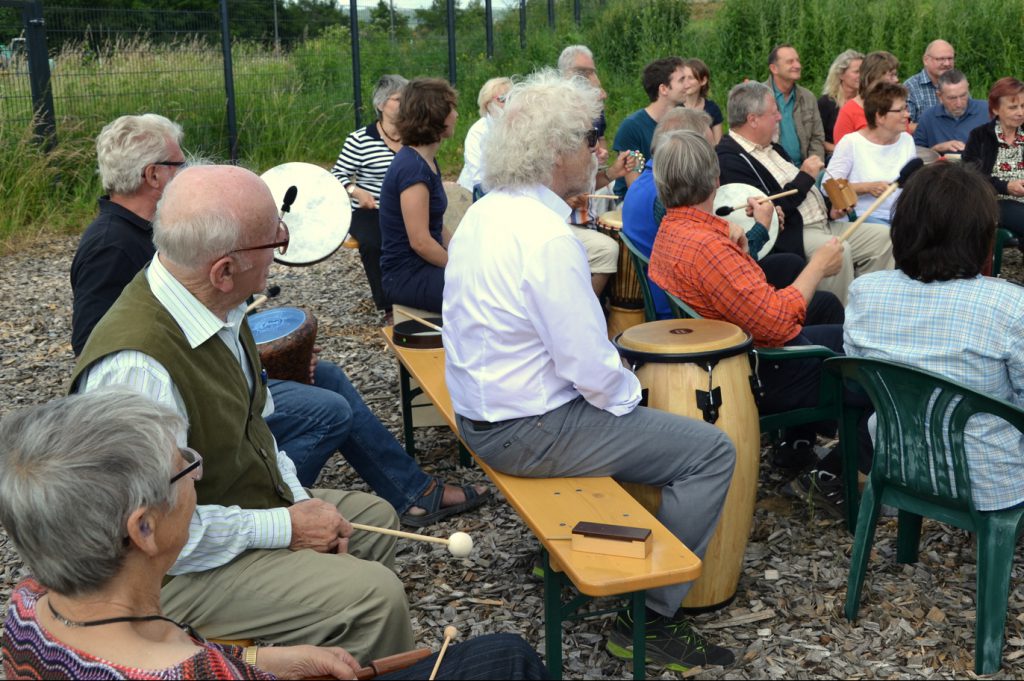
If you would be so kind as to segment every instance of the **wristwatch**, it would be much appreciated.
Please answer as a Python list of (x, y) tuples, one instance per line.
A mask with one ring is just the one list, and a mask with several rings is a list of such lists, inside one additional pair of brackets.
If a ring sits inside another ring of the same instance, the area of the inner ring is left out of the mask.
[(347, 193), (351, 196), (353, 195), (356, 188), (356, 184), (354, 182), (345, 186), (345, 189)]

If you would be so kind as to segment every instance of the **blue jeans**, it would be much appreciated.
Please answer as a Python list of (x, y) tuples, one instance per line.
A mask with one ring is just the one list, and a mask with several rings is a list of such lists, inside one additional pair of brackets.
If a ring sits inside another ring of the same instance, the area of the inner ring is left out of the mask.
[(278, 448), (286, 452), (296, 466), (299, 482), (306, 487), (312, 487), (322, 467), (335, 451), (339, 451), (376, 494), (388, 501), (400, 515), (418, 501), (430, 483), (431, 479), (368, 408), (341, 368), (329, 362), (321, 361), (317, 363), (314, 385), (271, 379), (268, 385), (274, 400), (275, 411), (266, 421), (277, 442)]

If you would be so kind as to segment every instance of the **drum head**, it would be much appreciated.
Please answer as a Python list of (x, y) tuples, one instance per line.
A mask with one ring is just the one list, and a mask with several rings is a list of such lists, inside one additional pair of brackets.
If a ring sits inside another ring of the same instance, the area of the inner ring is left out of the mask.
[(675, 319), (650, 322), (629, 328), (618, 337), (617, 344), (621, 349), (638, 351), (644, 353), (675, 355), (689, 353), (703, 353), (730, 349), (750, 341), (750, 336), (737, 326), (724, 321), (699, 319)]
[(276, 205), (280, 206), (289, 187), (296, 186), (298, 193), (290, 211), (283, 218), (289, 228), (290, 240), (287, 253), (283, 255), (275, 253), (274, 260), (282, 264), (296, 266), (312, 265), (326, 259), (340, 247), (348, 233), (351, 220), (351, 210), (349, 196), (340, 182), (329, 171), (309, 163), (293, 162), (276, 166), (268, 170), (261, 176), (272, 192)]
[[(733, 183), (720, 186), (716, 193), (712, 213), (724, 206), (731, 207), (745, 203), (749, 197), (762, 197), (767, 195), (764, 191), (753, 186), (741, 183)], [(779, 222), (777, 213), (773, 213), (771, 223), (768, 227), (769, 238), (758, 254), (758, 260), (770, 252), (777, 238), (779, 230)], [(754, 218), (747, 216), (744, 209), (740, 209), (729, 214), (726, 219), (742, 227), (745, 232), (750, 230), (755, 224)]]
[(930, 164), (940, 159), (940, 154), (931, 148), (930, 147), (916, 146), (916, 156), (926, 164)]
[(622, 212), (621, 208), (602, 213), (598, 219), (603, 224), (610, 227), (621, 230), (622, 226)]
[(290, 307), (282, 307), (253, 314), (248, 317), (248, 322), (257, 345), (268, 343), (285, 337), (302, 326), (306, 319), (306, 313), (301, 309)]
[(464, 215), (473, 202), (472, 193), (454, 181), (444, 181), (443, 185), (447, 198), (448, 204), (443, 217), (443, 230), (448, 234), (449, 238), (454, 235)]

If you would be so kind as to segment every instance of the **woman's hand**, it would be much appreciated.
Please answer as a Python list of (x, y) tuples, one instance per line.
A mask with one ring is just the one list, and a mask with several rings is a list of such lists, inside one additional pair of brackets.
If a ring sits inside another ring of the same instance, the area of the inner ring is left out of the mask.
[(377, 203), (373, 196), (366, 190), (357, 186), (353, 191), (351, 195), (358, 203), (358, 207), (364, 209), (377, 209)]
[(260, 647), (257, 656), (257, 666), (265, 671), (270, 672), (283, 679), (304, 679), (327, 676), (339, 679), (355, 679), (360, 665), (347, 651), (338, 647), (327, 648), (307, 645), (280, 647)]
[(1007, 190), (1010, 195), (1019, 197), (1024, 195), (1024, 180), (1010, 180), (1007, 186)]
[(869, 194), (877, 198), (879, 196), (888, 188), (889, 183), (878, 181), (874, 182), (851, 183), (850, 185), (857, 194)]

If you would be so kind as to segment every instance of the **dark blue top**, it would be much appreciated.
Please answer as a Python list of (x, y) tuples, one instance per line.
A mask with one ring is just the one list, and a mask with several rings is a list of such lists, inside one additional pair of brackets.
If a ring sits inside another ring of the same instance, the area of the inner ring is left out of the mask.
[(411, 147), (403, 147), (396, 154), (385, 176), (381, 187), (379, 220), (382, 242), (381, 267), (384, 278), (396, 273), (420, 267), (427, 263), (411, 248), (402, 214), (400, 196), (405, 189), (420, 183), (426, 184), (429, 194), (429, 233), (438, 243), (442, 244), (443, 215), (447, 207), (447, 199), (439, 169), (431, 169), (423, 157)]
[[(638, 151), (647, 159), (651, 159), (650, 144), (657, 124), (644, 109), (640, 109), (624, 119), (617, 131), (613, 144), (613, 149), (618, 152), (630, 150)], [(614, 193), (621, 198), (625, 196), (626, 186), (624, 178), (618, 178), (614, 184)]]
[(970, 132), (975, 128), (989, 122), (988, 105), (986, 100), (971, 99), (964, 113), (956, 120), (949, 114), (941, 103), (935, 105), (925, 110), (920, 114), (917, 127), (914, 133), (915, 144), (919, 146), (931, 147), (940, 143), (952, 140), (958, 140), (966, 143)]
[(711, 125), (712, 129), (716, 125), (722, 124), (724, 119), (719, 106), (712, 100), (705, 98), (704, 103), (704, 111), (711, 117), (712, 121)]

